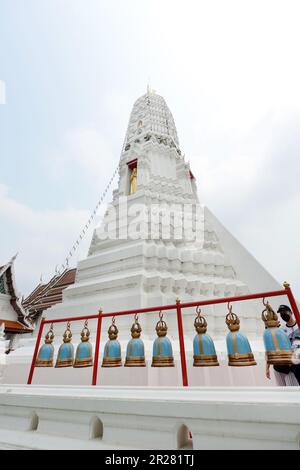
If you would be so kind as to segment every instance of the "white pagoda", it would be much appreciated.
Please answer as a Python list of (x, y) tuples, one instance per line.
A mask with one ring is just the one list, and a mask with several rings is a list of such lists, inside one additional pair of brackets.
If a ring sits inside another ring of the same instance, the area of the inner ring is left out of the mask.
[[(242, 295), (246, 293), (273, 290), (280, 288), (278, 283), (219, 222), (209, 210), (199, 203), (195, 178), (181, 150), (174, 119), (163, 97), (149, 90), (137, 100), (133, 107), (120, 159), (118, 188), (113, 192), (113, 199), (105, 214), (101, 226), (95, 229), (87, 258), (79, 262), (75, 282), (63, 292), (63, 302), (46, 311), (47, 320), (55, 318), (96, 314), (100, 308), (105, 312), (110, 312), (175, 303), (178, 298), (182, 301), (193, 301), (208, 298)], [(263, 325), (260, 318), (261, 306), (257, 301), (236, 306), (242, 329), (254, 343), (258, 359), (264, 364), (264, 354), (261, 340)], [(209, 334), (214, 338), (222, 360), (226, 362), (225, 338), (228, 331), (225, 324), (226, 306), (204, 308), (202, 312), (208, 322)], [(148, 358), (150, 364), (157, 315), (151, 314), (140, 317)], [(195, 310), (184, 311), (184, 328), (188, 358), (192, 360), (192, 340), (195, 333), (194, 326)], [(178, 338), (176, 312), (165, 315), (169, 329), (168, 334), (174, 342), (175, 357), (178, 361)], [(119, 337), (125, 352), (133, 317), (118, 318)], [(180, 375), (178, 371), (164, 375), (165, 383), (176, 384)], [(131, 384), (132, 375), (127, 371), (119, 372), (113, 383), (117, 385), (121, 374), (124, 382)], [(151, 375), (155, 383), (161, 383), (157, 372), (150, 371), (142, 383), (152, 383)], [(111, 383), (110, 379), (116, 372), (106, 371), (101, 375), (104, 382)], [(72, 331), (79, 335), (82, 326), (81, 322), (72, 322)], [(236, 384), (231, 375), (219, 379), (226, 384)], [(103, 326), (102, 343), (107, 339), (108, 320)], [(61, 338), (64, 326), (57, 328), (57, 340)], [(263, 371), (260, 371), (258, 382), (263, 382)], [(249, 372), (244, 371), (245, 376), (249, 377)], [(175, 377), (165, 380), (171, 374)]]
[[(225, 340), (228, 330), (225, 324), (227, 304), (201, 309), (208, 324), (208, 333), (214, 339), (220, 367), (193, 367), (193, 348), (195, 309), (183, 310), (184, 341), (187, 356), (189, 387), (182, 388), (176, 312), (170, 311), (164, 316), (173, 347), (175, 367), (151, 367), (153, 341), (156, 336), (157, 313), (139, 315), (145, 349), (146, 367), (101, 367), (104, 345), (111, 319), (103, 321), (97, 387), (91, 387), (92, 368), (35, 368), (32, 386), (25, 386), (37, 337), (20, 341), (20, 347), (9, 355), (0, 375), (0, 448), (79, 449), (236, 449), (299, 449), (299, 393), (295, 387), (261, 388), (273, 384), (265, 378), (265, 359), (262, 337), (264, 326), (261, 320), (262, 303), (256, 300), (232, 305), (241, 320), (241, 329), (249, 339), (258, 366), (229, 368)], [(173, 117), (162, 97), (148, 90), (133, 106), (119, 167), (119, 182), (101, 225), (95, 229), (87, 258), (79, 262), (74, 283), (63, 290), (63, 302), (43, 311), (47, 320), (97, 314), (100, 307), (106, 313), (175, 303), (178, 298), (183, 302), (239, 295), (280, 289), (280, 285), (222, 225), (210, 211), (199, 203), (195, 178), (181, 150)], [(116, 317), (123, 362), (134, 316)], [(79, 344), (83, 321), (71, 321), (74, 347)], [(56, 358), (66, 324), (54, 324)], [(95, 347), (96, 321), (90, 321), (91, 341)], [(58, 293), (54, 284), (52, 294)]]

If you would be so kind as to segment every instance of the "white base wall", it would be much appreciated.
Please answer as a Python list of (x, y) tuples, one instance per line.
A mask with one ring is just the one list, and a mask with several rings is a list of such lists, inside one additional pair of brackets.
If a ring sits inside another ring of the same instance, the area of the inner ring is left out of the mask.
[[(299, 449), (300, 429), (300, 394), (298, 388), (207, 388), (123, 387), (76, 387), (24, 386), (8, 385), (0, 387), (0, 448), (57, 449), (105, 449), (109, 450), (126, 449), (246, 449)], [(190, 441), (188, 431), (193, 434)]]

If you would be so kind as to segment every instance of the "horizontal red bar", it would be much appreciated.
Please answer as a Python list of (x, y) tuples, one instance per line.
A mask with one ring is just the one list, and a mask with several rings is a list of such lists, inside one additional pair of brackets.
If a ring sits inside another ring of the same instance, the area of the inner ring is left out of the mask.
[[(205, 300), (201, 301), (184, 303), (180, 303), (181, 308), (187, 308), (201, 306), (205, 306), (209, 305), (248, 300), (255, 300), (253, 299), (272, 297), (276, 296), (287, 295), (287, 290), (278, 290), (280, 291), (275, 291), (252, 294), (241, 296), (228, 297), (224, 298)], [(147, 308), (136, 310), (132, 310), (102, 314), (103, 317), (107, 317), (127, 315), (131, 314), (140, 313), (144, 313), (162, 311), (171, 310), (177, 308), (177, 303), (172, 305), (168, 305), (155, 307), (151, 308)]]
[[(252, 300), (260, 298), (265, 298), (278, 296), (287, 295), (287, 290), (285, 289), (283, 290), (265, 292), (254, 294), (250, 294), (241, 296), (237, 296), (214, 299), (199, 301), (196, 302), (180, 303), (181, 308), (187, 308), (201, 306), (205, 306), (224, 303), (229, 303), (248, 300)], [(45, 320), (44, 324), (59, 323), (76, 321), (80, 321), (90, 319), (97, 319), (100, 315), (104, 318), (106, 317), (121, 316), (126, 315), (147, 313), (161, 311), (176, 310), (178, 304), (173, 304), (171, 305), (167, 305), (148, 308), (127, 310), (127, 311), (116, 312), (101, 314), (85, 316), (64, 318), (59, 319), (55, 320)]]
[(99, 314), (95, 315), (95, 314), (93, 315), (88, 315), (77, 317), (73, 317), (63, 318), (51, 320), (46, 320), (45, 319), (44, 324), (61, 323), (76, 321), (79, 321), (93, 319), (97, 319), (99, 316)]

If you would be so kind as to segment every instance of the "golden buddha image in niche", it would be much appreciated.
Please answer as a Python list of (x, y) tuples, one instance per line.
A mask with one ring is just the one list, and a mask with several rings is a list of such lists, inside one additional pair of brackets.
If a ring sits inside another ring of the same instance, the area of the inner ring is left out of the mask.
[(130, 195), (136, 193), (137, 189), (137, 169), (135, 166), (132, 171), (130, 177)]

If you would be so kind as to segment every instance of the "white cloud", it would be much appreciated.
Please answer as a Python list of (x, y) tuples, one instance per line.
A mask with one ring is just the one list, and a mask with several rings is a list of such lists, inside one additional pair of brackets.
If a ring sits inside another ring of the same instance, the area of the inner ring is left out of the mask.
[(105, 184), (109, 180), (108, 175), (113, 172), (118, 161), (113, 154), (112, 149), (107, 139), (93, 127), (73, 129), (67, 131), (64, 136), (60, 148), (51, 151), (45, 159), (45, 163), (55, 177), (60, 178), (64, 178), (69, 173), (76, 173), (78, 170), (81, 174), (81, 177), (87, 179), (92, 185), (96, 183), (98, 188), (101, 188), (101, 183)]
[[(10, 196), (8, 189), (5, 185), (0, 184), (0, 208), (1, 230), (0, 259), (0, 265), (6, 263), (13, 254), (19, 252), (16, 264), (16, 280), (21, 293), (28, 293), (39, 281), (42, 272), (45, 281), (54, 274), (56, 265), (63, 263), (66, 254), (72, 246), (79, 231), (89, 216), (88, 211), (71, 209), (67, 210), (53, 211), (48, 210), (42, 211), (35, 211)], [(92, 229), (91, 229), (71, 264), (76, 266), (76, 259), (86, 256)]]
[[(240, 133), (236, 136), (227, 130), (221, 140), (209, 138), (200, 142), (205, 154), (191, 159), (193, 172), (197, 178), (198, 186), (202, 201), (209, 206), (227, 227), (264, 266), (280, 281), (287, 280), (291, 283), (298, 298), (300, 298), (300, 275), (298, 267), (300, 263), (299, 236), (300, 224), (298, 214), (300, 205), (299, 182), (299, 167), (300, 141), (299, 132), (300, 114), (298, 109), (287, 108), (269, 114), (245, 135)], [(214, 133), (211, 128), (208, 137)]]

